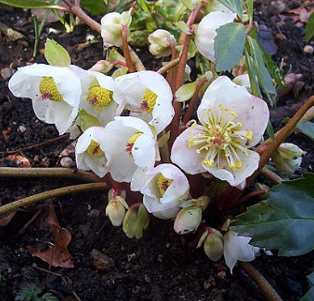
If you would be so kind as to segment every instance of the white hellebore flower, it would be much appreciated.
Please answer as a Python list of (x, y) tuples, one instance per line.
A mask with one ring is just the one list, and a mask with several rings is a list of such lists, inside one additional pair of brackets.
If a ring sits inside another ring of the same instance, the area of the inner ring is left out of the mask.
[(232, 274), (233, 268), (238, 260), (244, 262), (249, 262), (255, 259), (255, 257), (259, 252), (259, 248), (253, 246), (248, 243), (251, 239), (250, 237), (240, 236), (235, 232), (230, 230), (224, 236), (224, 256), (226, 264), (229, 268)]
[(187, 179), (180, 169), (171, 164), (161, 164), (153, 169), (148, 171), (145, 176), (145, 183), (141, 190), (144, 196), (143, 198), (143, 202), (148, 211), (154, 215), (162, 219), (169, 219), (175, 217), (180, 209), (180, 202), (184, 201), (188, 197), (189, 189), (189, 184)]
[(80, 108), (85, 110), (89, 114), (97, 118), (101, 125), (101, 126), (105, 127), (107, 123), (113, 120), (115, 116), (120, 113), (118, 109), (118, 103), (120, 98), (119, 93), (116, 88), (116, 84), (114, 80), (110, 77), (103, 74), (99, 72), (91, 71), (87, 71), (88, 76), (83, 86), (83, 94), (81, 99)]
[(113, 12), (106, 14), (101, 20), (101, 35), (103, 39), (104, 43), (104, 46), (107, 48), (111, 46), (115, 46), (120, 47), (122, 46), (122, 26), (126, 26), (127, 27), (131, 24), (132, 18), (130, 12), (124, 12), (121, 14), (117, 12)]
[(248, 93), (245, 87), (236, 85), (227, 76), (222, 76), (218, 78), (207, 88), (197, 112), (198, 118), (201, 125), (195, 123), (178, 136), (173, 145), (171, 157), (172, 162), (176, 164), (187, 173), (194, 174), (208, 172), (217, 178), (227, 181), (231, 186), (237, 186), (253, 173), (257, 169), (260, 157), (257, 153), (248, 149), (254, 146), (260, 141), (265, 130), (269, 119), (269, 111), (266, 102)]
[(77, 168), (83, 170), (91, 170), (100, 177), (103, 177), (108, 171), (107, 162), (107, 158), (103, 150), (100, 145), (100, 135), (103, 131), (103, 127), (89, 127), (79, 138), (75, 149), (76, 157)]
[(152, 71), (141, 71), (118, 77), (116, 80), (118, 88), (124, 96), (124, 107), (134, 113), (140, 118), (146, 121), (151, 125), (154, 126), (158, 134), (168, 126), (173, 118), (174, 114), (174, 110), (172, 104), (172, 99), (173, 97), (171, 89), (164, 77), (156, 72)]
[(221, 26), (231, 22), (235, 19), (236, 15), (235, 13), (226, 12), (220, 11), (214, 11), (205, 16), (198, 25), (198, 26), (195, 32), (195, 44), (197, 49), (200, 53), (211, 61), (215, 63), (214, 39), (217, 34), (216, 30)]
[(125, 200), (126, 194), (124, 190), (118, 193), (118, 194), (112, 189), (110, 189), (108, 195), (108, 204), (106, 208), (106, 214), (109, 218), (113, 226), (121, 226), (127, 209), (129, 209), (129, 207)]
[(32, 64), (34, 65), (19, 68), (17, 72), (12, 77), (9, 82), (9, 88), (15, 97), (23, 97), (32, 99), (33, 108), (37, 118), (46, 123), (55, 125), (60, 135), (65, 133), (70, 127), (78, 113), (80, 98), (82, 91), (80, 79), (77, 74), (84, 70), (74, 66), (64, 67), (60, 67), (41, 64)]
[(138, 169), (147, 170), (153, 168), (155, 161), (159, 159), (158, 147), (156, 139), (149, 126), (146, 122), (138, 118), (129, 116), (127, 117), (115, 117), (115, 120), (107, 124), (101, 136), (100, 144), (105, 153), (113, 156), (110, 160), (110, 172), (113, 179), (119, 182), (131, 182), (134, 174)]
[(152, 33), (148, 36), (148, 42), (150, 43), (149, 50), (152, 54), (158, 57), (164, 57), (168, 56), (172, 53), (170, 45), (176, 45), (176, 40), (174, 36), (167, 31), (162, 29), (158, 29)]

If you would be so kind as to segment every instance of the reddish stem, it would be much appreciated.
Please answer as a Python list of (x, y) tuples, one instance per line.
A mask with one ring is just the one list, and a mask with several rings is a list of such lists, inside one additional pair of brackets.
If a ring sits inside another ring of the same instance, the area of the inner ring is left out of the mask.
[(127, 67), (127, 64), (125, 62), (121, 61), (115, 61), (110, 63), (113, 65), (122, 65), (123, 67)]
[(237, 200), (236, 205), (238, 205), (242, 204), (246, 202), (253, 197), (260, 194), (266, 194), (267, 192), (266, 190), (262, 189), (261, 190), (257, 190), (249, 193), (244, 196), (243, 196)]
[(128, 68), (129, 73), (131, 73), (135, 72), (135, 70), (131, 57), (129, 49), (129, 47), (127, 39), (127, 27), (126, 25), (122, 25), (122, 48), (123, 52), (126, 62), (126, 64)]
[(196, 87), (195, 92), (189, 103), (189, 106), (185, 115), (183, 119), (183, 125), (185, 125), (190, 119), (193, 112), (195, 108), (195, 105), (200, 89), (207, 81), (206, 77), (204, 77), (197, 83)]

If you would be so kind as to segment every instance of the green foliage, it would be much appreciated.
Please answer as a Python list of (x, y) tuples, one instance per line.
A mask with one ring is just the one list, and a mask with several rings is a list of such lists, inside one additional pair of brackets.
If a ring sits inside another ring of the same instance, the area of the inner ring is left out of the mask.
[(309, 41), (314, 35), (314, 13), (313, 11), (309, 17), (308, 21), (305, 28), (305, 38), (306, 42), (310, 42)]
[(48, 1), (28, 0), (13, 0), (15, 1), (9, 0), (0, 0), (0, 3), (19, 8), (54, 8), (58, 7), (51, 1), (52, 2)]
[(303, 133), (311, 139), (314, 140), (314, 123), (307, 121), (299, 121), (297, 125), (297, 128)]
[(214, 48), (215, 48), (216, 69), (218, 72), (227, 70), (230, 71), (234, 66), (238, 64), (243, 54), (243, 50), (245, 42), (245, 30), (243, 25), (239, 23), (229, 23), (220, 27), (216, 30), (217, 34), (215, 38)]
[[(251, 71), (252, 75), (251, 74), (250, 79), (256, 76), (259, 84), (262, 88), (266, 95), (271, 106), (275, 105), (274, 104), (274, 99), (277, 94), (273, 84), (271, 75), (265, 65), (262, 51), (257, 41), (249, 36), (247, 38), (250, 57), (247, 61), (252, 60), (252, 64), (248, 64), (249, 70), (249, 74)], [(252, 69), (253, 66), (254, 72)], [(253, 80), (256, 82), (256, 79)]]
[(311, 274), (307, 276), (309, 285), (310, 287), (309, 291), (306, 294), (306, 295), (301, 298), (300, 301), (310, 301), (314, 300), (314, 272), (311, 273)]
[(255, 205), (248, 207), (246, 213), (237, 217), (236, 222), (232, 224), (232, 229), (242, 235), (252, 237), (251, 244), (255, 246), (272, 250), (279, 250), (279, 256), (297, 256), (305, 254), (314, 249), (314, 241), (313, 237), (314, 225), (314, 192), (313, 188), (314, 182), (314, 173), (307, 173), (305, 178), (292, 181), (287, 181), (270, 189), (268, 199)]
[(58, 299), (50, 293), (46, 293), (41, 296), (39, 296), (42, 292), (42, 290), (38, 287), (36, 285), (30, 284), (31, 285), (24, 286), (20, 291), (15, 298), (15, 300), (26, 301), (58, 301)]
[(65, 67), (70, 65), (71, 61), (71, 59), (67, 51), (59, 44), (55, 41), (51, 39), (48, 38), (45, 44), (45, 57), (49, 64), (53, 66)]
[(81, 0), (80, 5), (85, 9), (88, 11), (93, 15), (100, 15), (105, 13), (109, 11), (107, 11), (107, 6), (104, 2), (103, 0)]
[(242, 17), (243, 7), (242, 1), (240, 0), (216, 0), (228, 8), (232, 11), (236, 13), (240, 17)]

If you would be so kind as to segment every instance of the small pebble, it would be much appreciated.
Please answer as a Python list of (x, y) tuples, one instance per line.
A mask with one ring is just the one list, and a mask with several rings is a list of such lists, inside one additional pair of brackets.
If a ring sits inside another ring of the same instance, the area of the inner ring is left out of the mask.
[(18, 128), (18, 131), (22, 133), (24, 133), (26, 131), (26, 127), (24, 125), (20, 125)]
[(226, 276), (226, 272), (224, 271), (219, 271), (221, 272), (217, 272), (219, 273), (217, 274), (219, 278), (223, 280)]
[(95, 36), (91, 34), (87, 34), (85, 39), (87, 43), (88, 42), (93, 41), (95, 38)]
[(70, 167), (74, 166), (74, 164), (73, 160), (69, 157), (63, 157), (60, 161), (60, 165), (63, 167), (69, 168)]
[(313, 46), (309, 45), (306, 45), (303, 50), (305, 54), (306, 53), (309, 54), (313, 54), (314, 51)]

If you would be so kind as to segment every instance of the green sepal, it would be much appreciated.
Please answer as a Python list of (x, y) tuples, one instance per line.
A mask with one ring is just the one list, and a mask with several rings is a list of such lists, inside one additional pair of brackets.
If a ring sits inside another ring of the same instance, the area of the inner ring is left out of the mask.
[(65, 48), (64, 48), (54, 40), (48, 38), (46, 41), (45, 46), (45, 51), (44, 55), (48, 63), (53, 66), (64, 67), (68, 67), (71, 63), (71, 59), (69, 54), (66, 50)]

